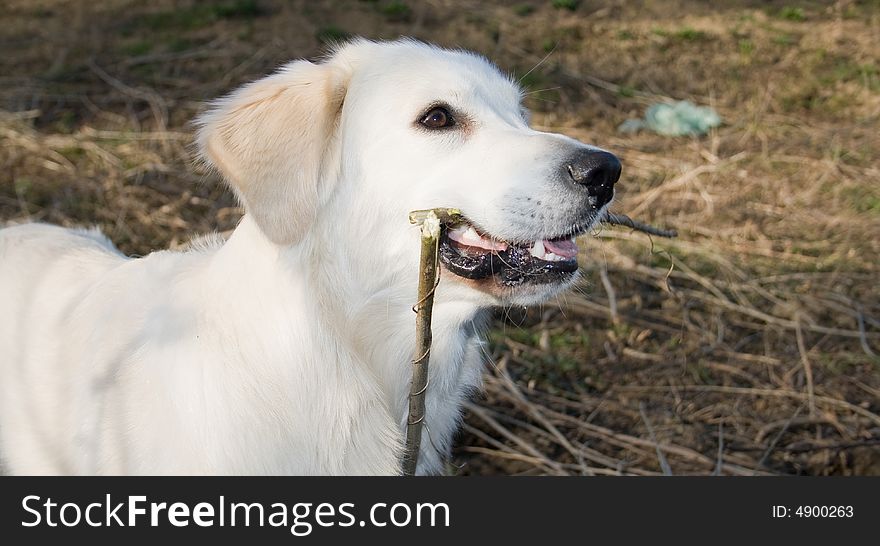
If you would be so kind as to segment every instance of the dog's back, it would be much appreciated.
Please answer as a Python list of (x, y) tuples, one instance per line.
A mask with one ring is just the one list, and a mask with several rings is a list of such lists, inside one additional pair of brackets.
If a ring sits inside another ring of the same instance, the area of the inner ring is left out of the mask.
[[(78, 304), (99, 277), (126, 260), (105, 237), (95, 230), (74, 230), (41, 224), (29, 224), (0, 229), (0, 361), (0, 423), (0, 457), (13, 457), (12, 452), (2, 447), (16, 443), (14, 453), (27, 456), (17, 460), (8, 460), (9, 466), (35, 473), (62, 473), (69, 470), (60, 462), (66, 458), (64, 446), (69, 446), (67, 439), (58, 437), (58, 431), (71, 431), (70, 423), (59, 422), (72, 417), (63, 409), (66, 397), (71, 395), (72, 385), (65, 383), (69, 376), (69, 370), (60, 369), (67, 363), (64, 331)], [(46, 460), (46, 453), (57, 453), (57, 458)]]
[(376, 382), (316, 321), (318, 314), (305, 302), (302, 283), (283, 281), (272, 268), (278, 253), (261, 256), (256, 227), (245, 221), (225, 256), (213, 245), (198, 244), (187, 252), (159, 251), (138, 259), (126, 259), (100, 233), (29, 224), (0, 231), (0, 456), (5, 470), (15, 474), (391, 474), (397, 470), (395, 424), (383, 403), (375, 401)]

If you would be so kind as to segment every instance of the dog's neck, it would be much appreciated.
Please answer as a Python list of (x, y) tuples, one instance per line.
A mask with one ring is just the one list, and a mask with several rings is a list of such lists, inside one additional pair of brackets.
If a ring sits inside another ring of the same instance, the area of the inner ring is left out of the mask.
[[(266, 306), (305, 305), (311, 318), (310, 324), (278, 324), (278, 331), (289, 331), (307, 335), (320, 344), (328, 344), (321, 348), (327, 356), (363, 368), (359, 371), (377, 379), (373, 385), (402, 439), (405, 426), (412, 360), (415, 349), (415, 315), (411, 310), (416, 298), (416, 277), (388, 282), (378, 289), (374, 279), (365, 280), (353, 275), (339, 275), (338, 271), (349, 271), (348, 256), (331, 253), (327, 241), (308, 241), (289, 247), (280, 247), (270, 242), (247, 216), (214, 259), (223, 260), (224, 282), (242, 283), (257, 294), (252, 300)], [(460, 405), (466, 395), (479, 385), (482, 360), (480, 334), (485, 322), (485, 315), (475, 303), (438, 299), (433, 310), (433, 332), (426, 420), (429, 438), (423, 441), (422, 454), (428, 468), (437, 471), (457, 424)], [(278, 316), (286, 316), (283, 312), (273, 313)], [(233, 280), (230, 275), (242, 277)]]

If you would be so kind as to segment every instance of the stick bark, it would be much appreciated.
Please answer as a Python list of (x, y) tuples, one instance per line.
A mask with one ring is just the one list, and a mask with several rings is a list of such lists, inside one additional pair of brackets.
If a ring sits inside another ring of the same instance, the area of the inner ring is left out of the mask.
[(676, 230), (672, 229), (665, 229), (657, 228), (633, 219), (625, 215), (608, 212), (604, 221), (609, 224), (626, 226), (639, 231), (658, 236), (668, 238), (675, 238), (678, 234)]
[(431, 326), (432, 310), (438, 271), (438, 246), (440, 235), (440, 220), (434, 211), (416, 211), (410, 215), (410, 221), (421, 225), (421, 244), (419, 276), (418, 299), (413, 309), (416, 313), (416, 347), (412, 364), (412, 379), (409, 397), (409, 411), (406, 432), (406, 440), (403, 461), (403, 474), (410, 476), (415, 475), (420, 452), (422, 427), (425, 416), (425, 399), (428, 386), (428, 367), (432, 338)]

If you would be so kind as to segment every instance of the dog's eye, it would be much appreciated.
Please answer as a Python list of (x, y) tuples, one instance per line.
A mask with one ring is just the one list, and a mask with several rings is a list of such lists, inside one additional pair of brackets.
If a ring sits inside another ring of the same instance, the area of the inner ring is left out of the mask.
[(421, 118), (420, 123), (424, 126), (430, 129), (437, 129), (450, 127), (455, 125), (455, 121), (450, 112), (446, 108), (440, 107), (435, 107), (430, 110)]

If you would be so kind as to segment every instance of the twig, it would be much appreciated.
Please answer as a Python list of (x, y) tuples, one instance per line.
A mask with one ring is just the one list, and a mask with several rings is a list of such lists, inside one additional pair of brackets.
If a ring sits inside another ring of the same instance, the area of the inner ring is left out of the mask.
[(161, 62), (167, 63), (176, 61), (216, 57), (228, 56), (229, 52), (223, 49), (224, 39), (220, 38), (212, 41), (201, 48), (172, 53), (159, 53), (147, 54), (129, 58), (122, 60), (120, 64), (126, 67), (130, 67), (142, 64)]
[[(712, 468), (717, 464), (715, 460), (690, 448), (664, 443), (616, 432), (608, 428), (593, 424), (586, 421), (581, 417), (576, 417), (557, 410), (548, 405), (531, 404), (541, 413), (545, 421), (552, 419), (558, 422), (571, 425), (591, 436), (600, 438), (610, 444), (631, 451), (636, 451), (642, 449), (661, 450), (664, 454), (671, 455)], [(518, 398), (509, 391), (502, 378), (492, 375), (486, 377), (487, 382), (486, 387), (492, 394), (500, 396), (512, 403), (519, 409), (526, 409)], [(728, 462), (723, 462), (722, 471), (732, 475), (753, 475), (757, 472), (764, 473), (754, 468), (747, 468), (742, 464), (748, 464), (747, 460), (737, 457), (733, 454), (728, 454)], [(530, 390), (530, 394), (547, 395), (538, 391)], [(736, 464), (731, 463), (736, 460), (741, 462)]]
[[(584, 422), (579, 419), (549, 408), (544, 410), (551, 416), (559, 420), (580, 428), (588, 433), (603, 439), (612, 445), (633, 451), (638, 448), (653, 449), (659, 449), (665, 453), (712, 468), (715, 463), (713, 459), (690, 448), (672, 444), (660, 443), (638, 437), (616, 432), (608, 428)], [(723, 463), (722, 470), (734, 475), (753, 475), (757, 470), (743, 466), (748, 462), (738, 457), (742, 464)], [(728, 460), (733, 460), (733, 456), (728, 456)]]
[(748, 157), (750, 153), (743, 151), (712, 164), (702, 165), (696, 167), (660, 185), (637, 196), (635, 206), (631, 211), (634, 214), (639, 214), (645, 212), (655, 201), (668, 194), (670, 190), (686, 186), (692, 181), (705, 174), (715, 172), (722, 166), (736, 163)]
[(719, 440), (717, 458), (717, 462), (714, 470), (712, 474), (718, 476), (722, 475), (723, 461), (724, 444), (723, 431), (723, 423), (719, 421), (719, 429), (718, 434)]
[(796, 342), (801, 359), (801, 362), (804, 370), (807, 390), (809, 413), (811, 417), (815, 416), (816, 411), (814, 385), (812, 367), (807, 354), (800, 319), (800, 315), (796, 313), (795, 324)]
[(764, 466), (765, 461), (767, 460), (778, 442), (801, 412), (803, 406), (799, 406), (796, 410), (794, 414), (785, 422), (767, 448), (758, 462), (758, 466), (760, 467)]
[(422, 426), (425, 416), (425, 397), (428, 385), (428, 366), (432, 339), (431, 322), (434, 294), (437, 283), (438, 265), (438, 245), (440, 234), (440, 220), (434, 212), (428, 211), (420, 221), (414, 221), (411, 213), (410, 218), (411, 222), (420, 224), (421, 237), (420, 270), (418, 292), (419, 299), (413, 308), (416, 313), (416, 347), (413, 362), (412, 379), (409, 398), (409, 413), (407, 423), (406, 440), (403, 463), (403, 471), (405, 475), (415, 475), (420, 450)]
[(805, 416), (803, 417), (791, 417), (784, 419), (771, 422), (761, 427), (755, 436), (754, 444), (763, 444), (765, 439), (776, 429), (782, 428), (788, 429), (795, 425), (799, 427), (813, 425), (832, 425), (837, 427), (842, 436), (846, 433), (835, 420), (825, 417), (818, 416), (816, 417)]
[[(798, 327), (795, 321), (778, 317), (741, 305), (732, 302), (711, 297), (702, 292), (683, 288), (678, 288), (679, 292), (684, 296), (731, 310), (762, 321), (768, 324), (772, 324), (793, 330)], [(875, 338), (880, 337), (880, 333), (872, 332), (864, 332), (833, 327), (827, 327), (819, 325), (802, 324), (801, 328), (807, 331), (844, 337), (856, 338), (867, 337)]]
[[(461, 448), (462, 451), (472, 453), (503, 459), (512, 460), (531, 464), (539, 468), (541, 461), (532, 457), (518, 453), (479, 447), (469, 446)], [(616, 476), (639, 475), (659, 475), (655, 472), (646, 471), (626, 474), (622, 471), (614, 469), (595, 468), (594, 473), (598, 475)], [(464, 428), (470, 433), (477, 435), (478, 429), (465, 425)], [(565, 464), (560, 467), (567, 469), (577, 470), (576, 465), (572, 464)]]
[(441, 224), (448, 225), (453, 225), (462, 221), (463, 217), (461, 212), (457, 209), (449, 208), (436, 208), (425, 210), (417, 210), (409, 212), (409, 221), (413, 224), (421, 225), (429, 218), (433, 216), (438, 219)]
[[(791, 398), (803, 401), (808, 401), (807, 395), (799, 392), (777, 389), (748, 388), (717, 385), (678, 385), (674, 387), (666, 386), (629, 385), (612, 387), (614, 391), (633, 392), (668, 391), (675, 389), (681, 391), (706, 392), (712, 392), (747, 395)], [(862, 416), (876, 424), (880, 425), (880, 416), (866, 409), (843, 400), (817, 395), (814, 401), (845, 409)]]
[(633, 219), (625, 215), (613, 213), (609, 211), (606, 215), (604, 222), (613, 225), (621, 225), (653, 235), (668, 238), (673, 238), (678, 236), (678, 230), (657, 228)]
[(859, 339), (862, 349), (868, 356), (875, 357), (878, 355), (872, 350), (867, 341), (864, 316), (860, 306), (855, 309), (859, 334)]
[[(161, 134), (167, 132), (168, 113), (166, 104), (162, 97), (152, 90), (146, 90), (133, 87), (112, 76), (95, 63), (94, 59), (89, 58), (86, 63), (89, 69), (93, 72), (103, 81), (122, 93), (129, 96), (146, 102), (149, 106), (153, 114), (157, 127), (157, 132)], [(171, 146), (167, 140), (161, 138), (160, 142), (167, 156), (171, 154)]]
[(517, 445), (522, 449), (530, 456), (538, 460), (546, 467), (558, 473), (563, 473), (560, 464), (549, 459), (536, 448), (504, 427), (493, 418), (488, 411), (472, 403), (467, 403), (464, 407), (474, 415), (479, 418), (500, 434)]
[(639, 403), (639, 411), (642, 419), (646, 426), (651, 440), (654, 444), (656, 452), (663, 475), (669, 476), (673, 475), (671, 468), (665, 456), (659, 446), (660, 445), (655, 436), (653, 428), (644, 410), (644, 403)]
[(591, 469), (586, 463), (581, 455), (568, 440), (558, 429), (541, 411), (541, 410), (528, 400), (513, 380), (509, 375), (506, 370), (499, 370), (498, 377), (513, 397), (528, 414), (546, 428), (547, 431), (554, 436), (557, 440), (574, 458), (580, 464), (583, 475), (592, 475)]
[[(559, 444), (558, 439), (551, 433), (544, 429), (530, 423), (526, 422), (493, 409), (487, 408), (487, 409), (499, 423), (503, 423), (517, 427), (526, 432), (532, 432), (537, 438), (542, 438), (551, 443)], [(586, 460), (593, 461), (610, 469), (614, 469), (615, 473), (622, 473), (624, 467), (628, 467), (627, 463), (619, 459), (604, 455), (599, 451), (590, 448), (585, 444), (580, 444), (577, 448), (580, 455)], [(632, 473), (642, 475), (656, 475), (656, 472), (636, 468), (632, 468)], [(582, 474), (583, 472), (579, 465), (574, 464), (570, 465)], [(599, 469), (591, 465), (590, 470), (594, 473)]]
[(600, 278), (604, 288), (608, 296), (608, 307), (612, 322), (615, 326), (620, 324), (620, 320), (618, 312), (616, 293), (611, 283), (607, 273), (607, 267), (599, 267)]
[[(522, 454), (518, 452), (470, 446), (461, 449), (466, 452), (477, 453), (503, 459), (513, 460), (530, 464), (536, 467), (539, 467), (544, 464), (542, 459)], [(480, 431), (479, 429), (465, 425), (463, 428), (469, 433), (479, 437), (483, 436), (487, 439), (492, 439)], [(559, 475), (563, 475), (562, 470)]]
[[(776, 446), (773, 451), (798, 454), (819, 451), (835, 450), (840, 451), (880, 445), (880, 439), (868, 439), (870, 440), (833, 443), (829, 444), (805, 445)], [(760, 447), (752, 447), (745, 446), (737, 448), (741, 451), (754, 451), (764, 449)]]

